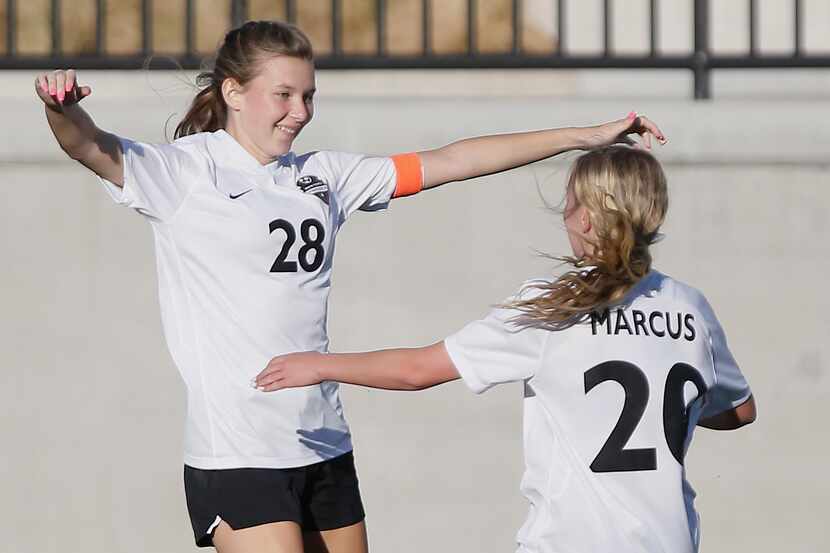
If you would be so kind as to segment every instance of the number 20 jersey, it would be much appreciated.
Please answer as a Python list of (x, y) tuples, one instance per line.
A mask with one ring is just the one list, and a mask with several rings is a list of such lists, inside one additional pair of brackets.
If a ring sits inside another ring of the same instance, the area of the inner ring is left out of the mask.
[(352, 450), (350, 431), (344, 418), (336, 382), (263, 394), (249, 384), (274, 356), (295, 351), (325, 351), (329, 345), (326, 330), (327, 307), (336, 232), (353, 211), (384, 209), (400, 181), (395, 159), (334, 152), (290, 153), (263, 167), (229, 134), (222, 130), (188, 136), (162, 146), (123, 140), (124, 188), (105, 182), (116, 202), (134, 209), (150, 220), (155, 241), (162, 321), (167, 344), (188, 391), (184, 447), (184, 463), (200, 469), (255, 468), (282, 468), (308, 465)]
[[(465, 383), (478, 394), (499, 383), (524, 380), (524, 448), (526, 468), (521, 487), (530, 504), (529, 516), (518, 534), (519, 551), (600, 553), (613, 552), (695, 552), (699, 544), (699, 521), (693, 505), (694, 492), (685, 479), (683, 459), (697, 421), (735, 407), (747, 400), (751, 392), (726, 344), (724, 333), (703, 294), (654, 270), (635, 285), (620, 306), (599, 312), (566, 330), (520, 327), (513, 322), (518, 311), (498, 307), (482, 320), (470, 324), (444, 342)], [(526, 285), (519, 297), (541, 292)]]

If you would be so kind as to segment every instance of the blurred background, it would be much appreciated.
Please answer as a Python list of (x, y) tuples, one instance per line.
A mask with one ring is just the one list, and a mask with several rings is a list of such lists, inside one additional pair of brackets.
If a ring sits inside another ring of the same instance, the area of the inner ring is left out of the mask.
[[(319, 57), (317, 114), (297, 143), (297, 150), (328, 149), (386, 154), (436, 147), (464, 137), (485, 133), (601, 123), (635, 110), (656, 120), (671, 140), (655, 152), (669, 176), (671, 204), (663, 242), (656, 247), (656, 268), (703, 290), (718, 314), (759, 403), (757, 423), (731, 434), (698, 429), (686, 465), (702, 520), (702, 551), (828, 552), (828, 433), (822, 406), (830, 391), (830, 301), (820, 284), (830, 271), (829, 181), (830, 3), (824, 0), (312, 0), (281, 1), (175, 0), (4, 0), (0, 5), (0, 107), (6, 131), (0, 135), (0, 195), (2, 199), (0, 361), (0, 553), (194, 551), (180, 475), (184, 390), (161, 334), (151, 232), (141, 217), (113, 205), (90, 172), (66, 158), (52, 137), (32, 85), (38, 73), (73, 66), (94, 94), (83, 102), (99, 126), (120, 135), (156, 143), (168, 140), (195, 92), (194, 78), (229, 28), (251, 17), (296, 21), (311, 37)], [(336, 254), (329, 324), (333, 351), (421, 345), (441, 339), (482, 314), (532, 276), (554, 275), (559, 268), (538, 253), (563, 254), (568, 246), (555, 205), (562, 199), (567, 168), (575, 153), (510, 172), (449, 186), (396, 202), (384, 213), (356, 215), (342, 231)], [(521, 474), (521, 386), (503, 386), (478, 398), (457, 383), (414, 394), (344, 388), (373, 551), (511, 551), (527, 507), (517, 488)]]

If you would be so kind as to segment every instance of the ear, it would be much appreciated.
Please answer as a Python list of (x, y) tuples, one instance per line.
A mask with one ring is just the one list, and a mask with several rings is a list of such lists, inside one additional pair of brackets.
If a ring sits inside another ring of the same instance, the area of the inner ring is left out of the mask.
[(227, 106), (231, 109), (237, 111), (241, 109), (242, 97), (242, 88), (236, 80), (232, 78), (226, 78), (222, 83), (221, 88), (221, 92)]
[(592, 225), (590, 215), (587, 209), (583, 209), (579, 219), (580, 224), (580, 228), (583, 235), (588, 235), (592, 229)]

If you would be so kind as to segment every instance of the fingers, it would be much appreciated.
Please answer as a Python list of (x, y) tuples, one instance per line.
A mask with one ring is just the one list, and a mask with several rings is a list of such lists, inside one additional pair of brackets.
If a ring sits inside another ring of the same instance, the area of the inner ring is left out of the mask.
[(49, 86), (48, 81), (46, 75), (40, 75), (36, 78), (35, 83), (36, 91), (41, 99), (45, 102), (50, 101)]
[(651, 150), (652, 144), (651, 139), (652, 135), (650, 132), (646, 131), (641, 133), (642, 140), (644, 145), (647, 150)]
[(637, 121), (635, 121), (635, 128), (639, 128), (639, 134), (644, 136), (651, 135), (655, 137), (660, 144), (665, 144), (667, 140), (662, 132), (656, 124), (648, 118), (642, 115), (637, 117)]
[[(662, 132), (656, 124), (645, 116), (639, 115), (634, 112), (630, 112), (626, 118), (620, 121), (626, 124), (625, 130), (617, 137), (617, 142), (645, 150), (651, 150), (652, 146), (652, 137), (656, 138), (661, 145), (667, 144), (667, 140)], [(635, 134), (640, 136), (640, 142), (634, 141), (629, 135)]]
[(80, 100), (80, 96), (76, 86), (76, 71), (71, 69), (66, 71), (65, 76), (65, 83), (63, 90), (65, 94), (65, 98), (67, 102), (75, 103)]
[(65, 98), (66, 92), (65, 86), (66, 84), (66, 73), (63, 71), (56, 71), (55, 74), (55, 92), (57, 99), (58, 103), (63, 103)]
[[(85, 97), (91, 95), (91, 88), (87, 86), (79, 87), (77, 83), (77, 75), (75, 70), (57, 70), (37, 77), (36, 81), (36, 85), (39, 96), (48, 104), (53, 104), (70, 105), (76, 103)], [(51, 98), (51, 102), (47, 101)]]
[(280, 357), (276, 357), (271, 360), (263, 371), (262, 371), (251, 381), (251, 385), (255, 388), (261, 391), (267, 385), (271, 384), (279, 379), (282, 368), (282, 360)]
[(277, 356), (270, 361), (264, 370), (259, 373), (251, 382), (252, 387), (262, 392), (270, 392), (289, 387), (296, 386), (296, 382), (292, 384), (292, 379), (289, 378), (289, 374), (286, 356)]
[(286, 380), (282, 378), (276, 378), (276, 377), (266, 384), (257, 387), (257, 390), (264, 392), (271, 392), (279, 390), (285, 388), (289, 387)]
[(268, 364), (251, 382), (251, 386), (260, 391), (269, 392), (285, 388), (306, 386), (318, 384), (322, 380), (317, 370), (313, 368), (316, 363), (312, 362), (321, 354), (314, 352), (305, 352), (281, 355), (273, 358)]
[(75, 88), (76, 80), (76, 71), (72, 69), (66, 71), (65, 76), (65, 92), (70, 92)]

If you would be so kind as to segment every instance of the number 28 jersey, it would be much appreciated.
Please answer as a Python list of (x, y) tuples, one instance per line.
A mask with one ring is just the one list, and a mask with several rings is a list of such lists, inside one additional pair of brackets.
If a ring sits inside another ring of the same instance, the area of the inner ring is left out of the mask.
[[(595, 313), (581, 323), (564, 330), (518, 327), (512, 320), (519, 312), (498, 307), (482, 320), (470, 324), (444, 342), (449, 354), (465, 383), (478, 394), (499, 383), (524, 380), (524, 447), (526, 468), (521, 487), (530, 504), (529, 516), (518, 534), (519, 551), (601, 553), (614, 551), (683, 553), (696, 551), (699, 543), (699, 520), (693, 506), (694, 492), (685, 479), (683, 459), (697, 421), (733, 408), (747, 400), (751, 392), (726, 344), (724, 333), (703, 294), (654, 270), (635, 285), (620, 306)], [(527, 285), (520, 297), (536, 293)]]
[(384, 209), (397, 188), (417, 187), (401, 181), (422, 179), (417, 154), (387, 158), (334, 152), (290, 153), (263, 167), (230, 135), (223, 130), (187, 136), (164, 146), (122, 140), (124, 171), (123, 189), (105, 181), (108, 190), (118, 203), (135, 209), (150, 221), (154, 234), (163, 328), (168, 347), (186, 385), (187, 405), (184, 446), (184, 463), (200, 469), (253, 468), (282, 468), (308, 465), (349, 452), (352, 446), (336, 382), (263, 394), (249, 384), (274, 356), (295, 351), (327, 351), (328, 343), (326, 329), (327, 307), (336, 232), (353, 211)]

